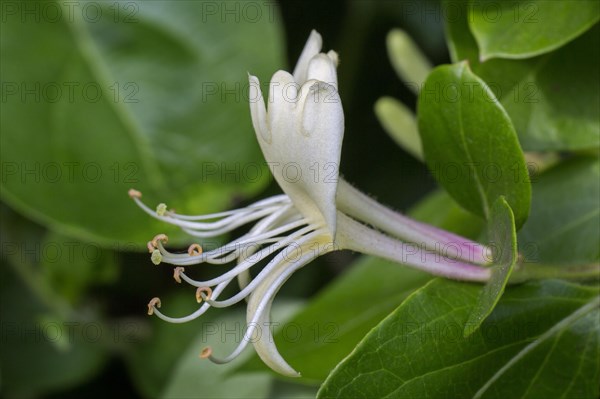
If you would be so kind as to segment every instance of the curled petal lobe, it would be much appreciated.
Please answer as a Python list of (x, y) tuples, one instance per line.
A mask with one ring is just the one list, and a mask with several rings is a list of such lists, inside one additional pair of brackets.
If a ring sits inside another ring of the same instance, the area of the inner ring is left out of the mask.
[(312, 30), (310, 35), (300, 56), (293, 72), (294, 80), (301, 85), (307, 80), (307, 72), (309, 63), (311, 59), (321, 51), (322, 45), (322, 38), (320, 34), (314, 30)]
[[(332, 85), (337, 88), (337, 62), (332, 59), (333, 55), (321, 53), (313, 57), (310, 61), (307, 73), (307, 80), (318, 80)], [(334, 52), (329, 52), (335, 54), (335, 58), (337, 61), (337, 54)]]
[(339, 57), (336, 51), (332, 50), (331, 50), (327, 52), (327, 55), (332, 61), (336, 67), (339, 65)]
[(249, 75), (249, 96), (251, 116), (253, 126), (258, 138), (266, 142), (271, 142), (271, 133), (267, 119), (267, 112), (259, 81), (256, 76)]

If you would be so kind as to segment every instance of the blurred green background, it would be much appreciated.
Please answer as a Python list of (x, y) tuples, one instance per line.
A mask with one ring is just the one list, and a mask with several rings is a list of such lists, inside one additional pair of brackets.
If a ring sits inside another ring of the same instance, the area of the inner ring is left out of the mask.
[[(422, 164), (400, 149), (381, 127), (372, 109), (380, 96), (393, 96), (413, 108), (416, 96), (399, 81), (389, 61), (385, 43), (387, 33), (398, 26), (410, 34), (434, 64), (449, 62), (438, 3), (427, 1), (336, 1), (227, 2), (202, 1), (40, 2), (2, 1), (1, 68), (2, 189), (1, 224), (2, 245), (0, 389), (3, 397), (105, 397), (116, 394), (132, 397), (183, 396), (175, 387), (198, 381), (190, 395), (200, 397), (276, 397), (313, 395), (316, 387), (276, 380), (265, 371), (233, 372), (243, 361), (215, 372), (196, 358), (211, 321), (235, 320), (236, 311), (213, 311), (191, 324), (171, 325), (145, 315), (148, 298), (160, 296), (168, 314), (185, 314), (195, 309), (192, 293), (173, 283), (171, 268), (152, 266), (143, 244), (155, 234), (167, 231), (182, 247), (187, 238), (146, 216), (126, 196), (130, 186), (142, 190), (149, 205), (165, 202), (182, 213), (200, 213), (231, 208), (280, 191), (265, 172), (257, 179), (244, 172), (246, 165), (262, 165), (263, 160), (256, 143), (243, 90), (249, 71), (266, 83), (276, 69), (292, 69), (312, 28), (322, 33), (325, 50), (334, 49), (340, 54), (339, 85), (347, 120), (341, 170), (346, 179), (394, 208), (406, 210), (435, 186)], [(355, 258), (351, 253), (337, 253), (315, 261), (294, 276), (278, 296), (283, 318), (349, 268)]]

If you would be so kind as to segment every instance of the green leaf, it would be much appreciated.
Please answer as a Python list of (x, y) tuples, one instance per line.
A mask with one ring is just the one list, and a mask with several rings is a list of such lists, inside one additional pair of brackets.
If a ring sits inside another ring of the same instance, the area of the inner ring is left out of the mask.
[(510, 115), (524, 150), (529, 151), (574, 150), (596, 148), (600, 145), (600, 93), (597, 89), (600, 84), (600, 77), (596, 70), (596, 65), (600, 63), (600, 27), (596, 26), (588, 32), (562, 48), (549, 54), (526, 60), (507, 60), (495, 59), (481, 63), (476, 43), (468, 28), (466, 2), (451, 1), (445, 2), (445, 7), (458, 7), (456, 18), (449, 18), (446, 22), (446, 30), (450, 52), (454, 62), (468, 60), (471, 67), (490, 87)]
[[(117, 253), (103, 248), (97, 243), (80, 241), (50, 232), (41, 244), (41, 266), (44, 277), (56, 293), (73, 304), (77, 304), (89, 286), (100, 285), (114, 282), (118, 274)], [(27, 243), (20, 243), (26, 246)]]
[(600, 143), (600, 92), (596, 89), (600, 84), (600, 77), (595, 67), (600, 61), (600, 26), (595, 26), (592, 30), (563, 48), (546, 56), (539, 57), (526, 61), (492, 61), (473, 67), (486, 81), (495, 82), (494, 89), (511, 118), (518, 132), (523, 147), (527, 150), (545, 151), (550, 150), (576, 150), (590, 148), (597, 148)]
[(499, 2), (492, 0), (472, 1), (469, 8), (469, 25), (478, 43), (483, 61), (495, 57), (516, 59), (528, 58), (555, 50), (577, 37), (594, 25), (600, 18), (600, 3), (596, 0), (580, 0), (576, 2), (565, 0), (525, 0), (505, 2)]
[(598, 289), (580, 286), (556, 280), (532, 282), (507, 290), (494, 311), (483, 323), (480, 329), (468, 338), (462, 337), (462, 327), (478, 297), (478, 288), (473, 285), (437, 279), (413, 294), (393, 313), (365, 337), (350, 356), (337, 366), (319, 391), (318, 398), (409, 397), (428, 398), (471, 397), (478, 392), (484, 397), (501, 398), (579, 397), (593, 398), (599, 395), (600, 363), (600, 318)]
[(517, 240), (513, 214), (511, 208), (503, 197), (499, 197), (492, 206), (490, 219), (488, 229), (488, 236), (491, 242), (493, 266), (490, 279), (483, 288), (480, 293), (476, 304), (470, 314), (464, 329), (463, 333), (466, 338), (478, 329), (483, 321), (491, 314), (504, 292), (507, 283), (517, 260)]
[(426, 161), (435, 178), (462, 207), (489, 220), (491, 205), (499, 195), (504, 195), (514, 213), (517, 227), (521, 226), (526, 219), (529, 211), (531, 190), (523, 155), (510, 119), (487, 85), (469, 70), (466, 62), (453, 65), (446, 65), (438, 67), (430, 74), (420, 95), (418, 105), (418, 122)]
[(0, 304), (0, 311), (2, 315), (2, 349), (0, 353), (0, 368), (2, 372), (2, 393), (4, 397), (34, 397), (49, 393), (67, 389), (81, 384), (95, 376), (103, 367), (107, 359), (107, 352), (102, 338), (107, 339), (113, 333), (103, 325), (93, 320), (78, 320), (66, 319), (55, 313), (39, 300), (36, 294), (15, 275), (4, 262), (0, 262), (1, 285)]
[[(556, 392), (566, 394), (564, 386), (553, 381), (552, 374), (554, 370), (548, 370), (546, 364), (560, 361), (561, 355), (554, 353), (556, 347), (569, 347), (571, 342), (583, 338), (579, 335), (583, 332), (585, 345), (583, 356), (598, 356), (598, 337), (600, 330), (600, 296), (596, 296), (594, 299), (557, 323), (533, 342), (529, 344), (492, 376), (475, 394), (474, 399), (480, 398), (484, 395), (489, 394), (498, 397), (497, 391), (489, 392), (491, 387), (502, 378), (507, 382), (523, 376), (523, 371), (515, 370), (515, 366), (526, 361), (527, 357), (544, 357), (543, 363), (533, 375), (528, 369), (530, 376), (534, 378), (525, 389), (521, 388), (522, 395), (528, 397), (534, 397), (538, 395), (552, 395)], [(581, 389), (573, 387), (582, 376), (577, 374), (569, 384), (567, 391)], [(534, 384), (544, 377), (548, 379), (542, 387), (535, 387)], [(584, 379), (582, 384), (594, 386)], [(594, 363), (597, 369), (598, 360), (593, 359)], [(584, 361), (580, 361), (575, 363), (581, 366)], [(590, 350), (588, 348), (588, 344), (592, 344)], [(563, 362), (561, 366), (566, 366)]]
[(163, 202), (183, 213), (202, 213), (227, 207), (235, 196), (248, 196), (263, 188), (269, 179), (250, 120), (247, 93), (247, 71), (264, 78), (283, 65), (280, 24), (274, 9), (265, 3), (254, 4), (258, 16), (250, 18), (222, 17), (219, 11), (227, 2), (210, 3), (218, 12), (209, 12), (203, 2), (83, 2), (74, 4), (41, 2), (27, 5), (33, 9), (57, 9), (63, 18), (21, 18), (21, 14), (7, 15), (2, 27), (2, 58), (3, 100), (1, 110), (3, 177), (1, 185), (3, 200), (26, 215), (67, 235), (105, 243), (117, 241), (142, 243), (157, 232), (165, 231), (165, 225), (152, 220), (127, 199), (127, 189), (134, 187), (144, 192), (144, 198), (151, 207)]
[[(323, 381), (336, 364), (348, 355), (365, 334), (401, 303), (409, 294), (431, 278), (427, 274), (380, 259), (365, 257), (316, 297), (300, 312), (276, 332), (275, 339), (279, 351), (289, 364), (302, 374), (301, 381), (307, 383), (319, 383)], [(242, 369), (246, 370), (265, 370), (265, 367), (256, 356)]]
[(274, 380), (272, 388), (270, 393), (268, 397), (270, 399), (314, 399), (317, 393), (318, 387), (307, 385), (302, 385), (298, 383), (294, 383), (290, 381), (278, 380)]
[(419, 160), (423, 160), (423, 152), (417, 124), (416, 118), (413, 112), (401, 102), (391, 97), (381, 97), (375, 104), (375, 112), (380, 122), (386, 131), (396, 142), (399, 146)]
[(600, 239), (600, 205), (598, 201), (600, 197), (600, 160), (596, 157), (580, 157), (561, 163), (536, 178), (533, 185), (532, 211), (529, 219), (519, 234), (519, 248), (527, 262), (538, 262), (544, 264), (561, 264), (572, 265), (592, 263), (600, 261), (600, 250), (598, 246)]
[[(100, 321), (92, 308), (79, 313), (56, 291), (56, 287), (40, 265), (50, 257), (50, 251), (46, 243), (47, 231), (0, 203), (0, 234), (2, 247), (0, 265), (0, 307), (2, 334), (0, 357), (0, 368), (2, 372), (2, 397), (35, 397), (67, 389), (84, 383), (100, 372), (107, 359), (107, 342), (115, 339), (114, 331)], [(60, 256), (69, 257), (66, 253)]]

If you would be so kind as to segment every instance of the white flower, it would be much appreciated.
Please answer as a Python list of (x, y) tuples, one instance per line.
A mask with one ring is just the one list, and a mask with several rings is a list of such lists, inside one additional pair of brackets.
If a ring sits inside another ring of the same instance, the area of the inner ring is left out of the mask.
[[(195, 319), (212, 307), (226, 307), (247, 299), (247, 328), (244, 338), (234, 352), (222, 359), (213, 356), (211, 348), (205, 348), (200, 355), (218, 363), (231, 362), (251, 341), (262, 360), (275, 371), (288, 376), (300, 376), (278, 353), (268, 327), (273, 298), (287, 279), (296, 271), (317, 257), (334, 250), (349, 249), (390, 259), (437, 274), (452, 278), (482, 281), (489, 279), (489, 270), (462, 261), (484, 264), (488, 249), (468, 240), (409, 219), (384, 207), (339, 178), (339, 167), (344, 128), (344, 118), (342, 104), (337, 89), (337, 56), (336, 52), (321, 53), (321, 36), (313, 30), (292, 74), (282, 71), (276, 72), (271, 79), (267, 107), (264, 102), (257, 77), (249, 76), (252, 123), (262, 150), (276, 180), (285, 194), (259, 201), (242, 209), (201, 216), (184, 216), (168, 210), (161, 203), (155, 211), (144, 204), (138, 191), (130, 190), (130, 195), (142, 209), (155, 218), (178, 226), (191, 235), (200, 238), (219, 236), (246, 224), (255, 223), (248, 233), (217, 249), (203, 252), (199, 244), (192, 244), (185, 254), (170, 253), (164, 246), (168, 238), (160, 234), (147, 244), (154, 263), (167, 263), (175, 265), (174, 278), (196, 287), (196, 299), (201, 304), (197, 311), (185, 317), (177, 318), (168, 317), (159, 311), (160, 299), (154, 298), (148, 305), (149, 313), (171, 322), (180, 323)], [(236, 261), (237, 265), (217, 278), (197, 282), (186, 274), (184, 267), (202, 263), (224, 264)], [(453, 260), (435, 253), (439, 243), (451, 244), (469, 252), (468, 256), (462, 253)], [(240, 292), (225, 300), (220, 297), (224, 289), (237, 277)], [(420, 245), (405, 243), (366, 226), (355, 219), (368, 223), (392, 235)], [(250, 269), (265, 260), (266, 266), (252, 278)], [(327, 169), (327, 178), (310, 173), (314, 167)], [(292, 179), (288, 176), (290, 164), (298, 168)]]
[[(341, 100), (337, 91), (337, 54), (331, 50), (328, 54), (319, 53), (321, 46), (321, 36), (313, 30), (293, 74), (281, 70), (276, 72), (271, 79), (269, 93), (268, 112), (263, 99), (258, 79), (250, 75), (250, 104), (252, 121), (260, 146), (276, 180), (282, 189), (292, 200), (296, 208), (314, 223), (320, 225), (326, 224), (332, 238), (335, 234), (336, 216), (336, 198), (337, 180), (344, 129), (344, 118)], [(335, 175), (335, 179), (317, 178), (308, 168), (312, 166), (319, 168), (328, 168), (329, 174)], [(290, 166), (299, 167), (293, 179), (289, 174)]]

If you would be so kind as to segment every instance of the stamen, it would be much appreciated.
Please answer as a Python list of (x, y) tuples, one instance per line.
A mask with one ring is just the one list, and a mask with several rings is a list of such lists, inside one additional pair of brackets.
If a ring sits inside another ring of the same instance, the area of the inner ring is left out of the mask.
[[(287, 246), (280, 251), (264, 268), (260, 273), (235, 295), (227, 299), (220, 301), (204, 298), (213, 307), (221, 308), (230, 306), (239, 302), (251, 294), (261, 282), (269, 278), (275, 270), (280, 267), (283, 262), (291, 262), (292, 266), (306, 258), (306, 255), (311, 256), (314, 249), (310, 250), (298, 260), (290, 261), (290, 255), (286, 250), (291, 247)], [(320, 234), (327, 234), (322, 230), (318, 230), (311, 233), (294, 242), (294, 248), (302, 248), (302, 246), (316, 239)]]
[(202, 215), (198, 215), (194, 216), (177, 214), (173, 209), (166, 213), (176, 219), (192, 221), (214, 219), (227, 216), (236, 215), (254, 210), (258, 208), (264, 208), (269, 206), (290, 204), (290, 199), (285, 195), (278, 195), (262, 200), (261, 200), (249, 205), (245, 208), (236, 209), (217, 213)]
[[(154, 314), (161, 319), (167, 322), (178, 324), (185, 323), (196, 319), (204, 314), (211, 306), (207, 303), (203, 303), (196, 311), (186, 316), (182, 317), (171, 317), (167, 316), (159, 311), (158, 309), (154, 308)], [(217, 298), (223, 290), (227, 287), (231, 280), (230, 280), (216, 286), (212, 294), (213, 298)]]
[(152, 263), (156, 264), (154, 265), (159, 265), (162, 261), (162, 255), (160, 251), (161, 250), (156, 249), (152, 252), (151, 259)]
[(167, 211), (167, 205), (163, 203), (161, 203), (157, 206), (156, 211), (157, 215), (160, 216), (164, 216), (166, 211)]
[(139, 191), (132, 188), (133, 189), (129, 189), (128, 193), (129, 197), (133, 199), (135, 198), (139, 199), (142, 197), (142, 193)]
[(201, 303), (203, 299), (205, 300), (210, 298), (212, 294), (212, 289), (209, 287), (199, 287), (196, 291), (196, 299), (198, 303)]
[[(320, 230), (312, 231), (315, 227), (313, 226), (308, 226), (294, 232), (284, 239), (266, 247), (253, 254), (237, 264), (234, 268), (213, 279), (202, 281), (197, 281), (190, 278), (183, 273), (180, 273), (181, 278), (191, 285), (196, 287), (213, 286), (227, 280), (234, 278), (242, 272), (249, 269), (265, 258), (273, 254), (278, 251), (283, 250), (275, 257), (280, 257), (288, 255), (284, 249), (293, 242), (297, 246), (309, 241), (312, 237), (316, 237), (320, 234)], [(189, 262), (181, 261), (177, 263), (186, 266)]]
[(185, 270), (184, 267), (176, 267), (175, 269), (174, 267), (174, 272), (173, 276), (175, 280), (177, 283), (181, 283), (180, 273), (181, 273)]
[(164, 244), (168, 243), (168, 236), (167, 236), (164, 234), (159, 234), (155, 236), (151, 242), (151, 244), (155, 247), (153, 248), (158, 248), (159, 244), (159, 241), (166, 243)]
[(147, 306), (148, 306), (148, 315), (153, 315), (155, 310), (157, 310), (154, 308), (160, 308), (161, 306), (161, 302), (160, 298), (156, 297), (153, 297), (149, 302)]
[(208, 347), (203, 348), (199, 355), (200, 358), (205, 359), (211, 357), (212, 353), (212, 349), (210, 346), (206, 346)]
[[(254, 309), (252, 318), (247, 324), (247, 329), (241, 341), (232, 353), (224, 358), (217, 358), (211, 355), (207, 358), (213, 362), (219, 364), (223, 364), (228, 363), (240, 355), (250, 342), (254, 343), (253, 336), (256, 330), (260, 325), (264, 325), (264, 317), (268, 317), (270, 310), (273, 298), (287, 279), (296, 271), (311, 261), (324, 253), (329, 252), (329, 248), (324, 248), (311, 251), (310, 247), (300, 246), (307, 250), (301, 257), (291, 263), (286, 260), (279, 262), (277, 266), (262, 283), (265, 285), (263, 290), (259, 290), (258, 296), (259, 300)], [(323, 229), (322, 233), (327, 233)]]
[(219, 221), (210, 223), (205, 223), (181, 221), (176, 219), (169, 222), (182, 228), (184, 231), (193, 236), (203, 238), (217, 236), (227, 233), (241, 226), (255, 221), (271, 214), (279, 208), (272, 207), (262, 209), (260, 208), (254, 211), (245, 213), (228, 218), (223, 219)]
[(148, 240), (147, 246), (149, 253), (151, 253), (156, 249), (150, 240), (149, 242)]
[(195, 243), (189, 246), (188, 251), (187, 251), (189, 256), (198, 256), (202, 254), (203, 250), (201, 246), (199, 244)]

